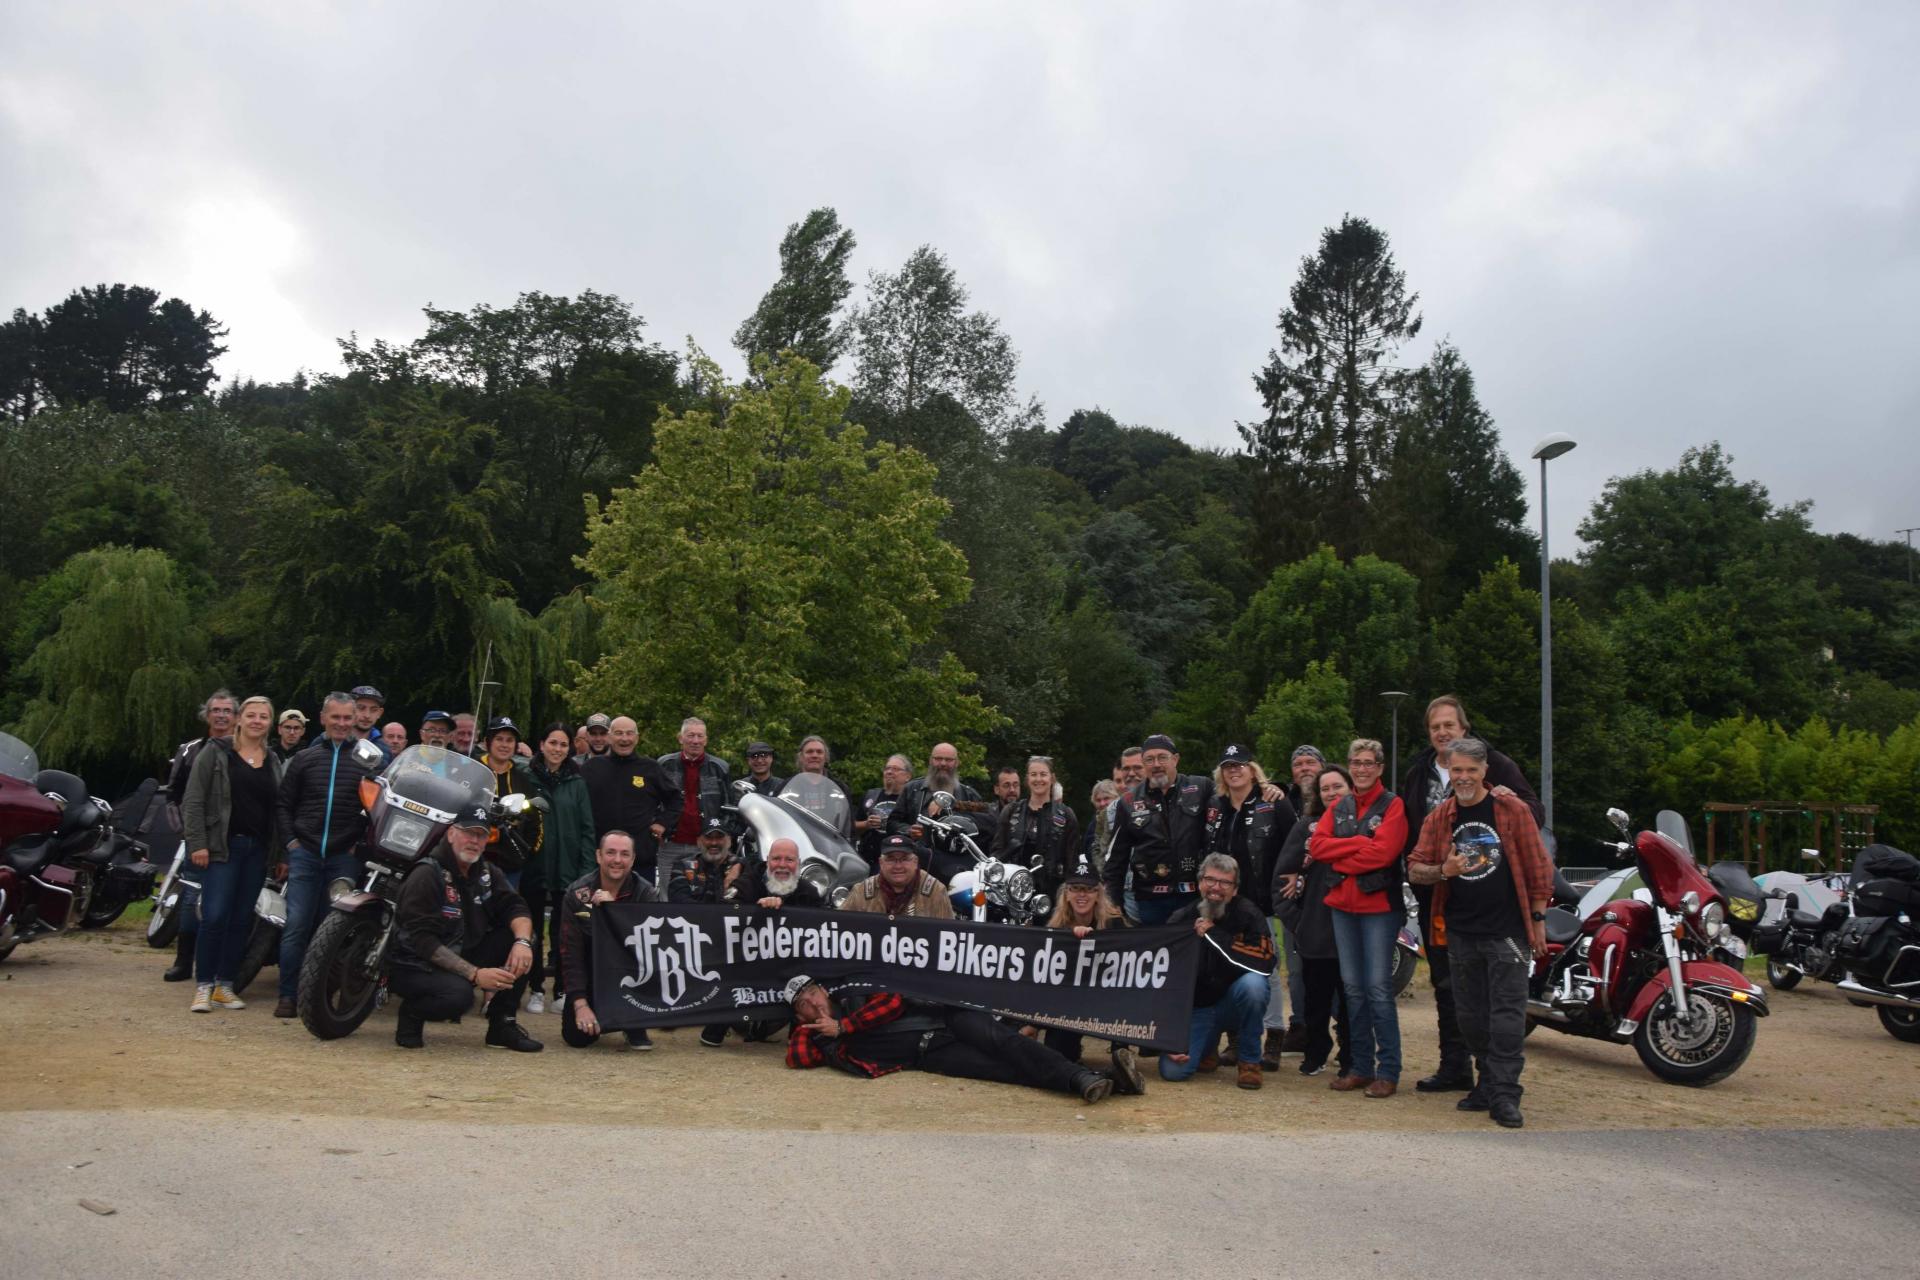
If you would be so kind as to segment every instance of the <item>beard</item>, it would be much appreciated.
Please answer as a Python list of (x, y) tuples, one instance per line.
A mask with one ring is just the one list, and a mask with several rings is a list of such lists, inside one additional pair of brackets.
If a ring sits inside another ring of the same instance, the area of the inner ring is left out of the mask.
[(942, 769), (931, 769), (928, 775), (929, 791), (954, 791), (957, 779), (956, 770)]
[(1229, 904), (1225, 902), (1216, 902), (1201, 896), (1196, 903), (1199, 918), (1212, 922), (1217, 922), (1222, 919)]
[(765, 885), (767, 890), (771, 895), (784, 898), (795, 891), (799, 883), (799, 877), (797, 873), (787, 877), (776, 877), (769, 871), (765, 878)]

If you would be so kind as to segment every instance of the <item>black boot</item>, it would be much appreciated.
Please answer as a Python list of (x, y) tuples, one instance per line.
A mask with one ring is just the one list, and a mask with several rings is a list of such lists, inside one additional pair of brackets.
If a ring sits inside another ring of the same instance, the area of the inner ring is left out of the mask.
[(485, 1039), (486, 1046), (502, 1048), (525, 1053), (540, 1052), (544, 1046), (540, 1041), (533, 1039), (512, 1017), (491, 1020)]
[(1103, 1100), (1113, 1092), (1114, 1081), (1106, 1074), (1090, 1070), (1082, 1070), (1073, 1079), (1072, 1086), (1084, 1103), (1092, 1104)]
[(178, 937), (176, 948), (176, 956), (173, 965), (163, 972), (163, 981), (170, 982), (184, 981), (192, 977), (194, 957), (198, 934), (182, 934)]
[(1492, 1120), (1502, 1127), (1518, 1129), (1524, 1126), (1524, 1121), (1518, 1102), (1511, 1098), (1501, 1098), (1491, 1103), (1490, 1112)]
[(1464, 1092), (1472, 1090), (1475, 1083), (1471, 1069), (1464, 1066), (1443, 1063), (1433, 1075), (1418, 1080), (1415, 1085), (1416, 1091), (1429, 1093), (1455, 1091)]
[(403, 1003), (398, 1013), (396, 1023), (395, 1042), (398, 1047), (413, 1049), (422, 1048), (424, 1044), (423, 1032), (425, 1020), (409, 1012)]

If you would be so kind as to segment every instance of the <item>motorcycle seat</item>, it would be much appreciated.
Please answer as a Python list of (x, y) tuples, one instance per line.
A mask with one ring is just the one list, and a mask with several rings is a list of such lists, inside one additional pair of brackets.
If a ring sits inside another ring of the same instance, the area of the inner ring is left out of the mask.
[(1556, 905), (1569, 907), (1576, 906), (1583, 896), (1580, 891), (1571, 884), (1557, 867), (1554, 869), (1552, 902)]
[(1800, 910), (1789, 910), (1786, 914), (1789, 923), (1795, 927), (1810, 930), (1819, 928), (1822, 922), (1822, 916)]
[(1544, 925), (1546, 936), (1549, 942), (1560, 945), (1568, 944), (1579, 936), (1581, 929), (1580, 919), (1569, 911), (1554, 905), (1546, 911)]
[(36, 874), (52, 860), (55, 850), (54, 842), (43, 834), (23, 838), (9, 845), (0, 856), (7, 866), (17, 874), (23, 876)]

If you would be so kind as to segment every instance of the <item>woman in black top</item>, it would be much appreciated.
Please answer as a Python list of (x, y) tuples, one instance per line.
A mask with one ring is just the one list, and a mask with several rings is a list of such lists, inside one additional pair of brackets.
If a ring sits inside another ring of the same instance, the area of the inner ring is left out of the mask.
[(1351, 776), (1339, 765), (1327, 765), (1322, 777), (1332, 776), (1323, 790), (1319, 784), (1303, 790), (1303, 812), (1275, 861), (1271, 893), (1277, 914), (1297, 945), (1303, 968), (1304, 1008), (1299, 1012), (1306, 1039), (1300, 1071), (1303, 1075), (1319, 1074), (1335, 1047), (1327, 1026), (1330, 1018), (1336, 1019), (1338, 1035), (1338, 1069), (1345, 1076), (1351, 1061), (1347, 1017), (1339, 963), (1326, 895), (1338, 877), (1329, 867), (1310, 858), (1309, 836), (1323, 809), (1327, 792), (1336, 800), (1353, 791)]
[(268, 850), (282, 848), (275, 831), (275, 801), (283, 766), (268, 744), (274, 709), (267, 698), (254, 695), (240, 704), (233, 739), (212, 739), (196, 758), (188, 779), (182, 809), (184, 834), (193, 865), (202, 869), (199, 930), (195, 957), (196, 994), (190, 1010), (205, 1013), (217, 1005), (231, 1010), (245, 1007), (231, 988), (252, 928), (254, 906), (266, 874)]
[(1009, 805), (1000, 820), (990, 847), (993, 855), (1009, 865), (1026, 867), (1036, 855), (1042, 860), (1042, 868), (1034, 872), (1035, 889), (1055, 897), (1080, 854), (1079, 826), (1073, 810), (1062, 801), (1062, 787), (1056, 782), (1051, 758), (1036, 755), (1029, 759), (1026, 773), (1027, 795)]

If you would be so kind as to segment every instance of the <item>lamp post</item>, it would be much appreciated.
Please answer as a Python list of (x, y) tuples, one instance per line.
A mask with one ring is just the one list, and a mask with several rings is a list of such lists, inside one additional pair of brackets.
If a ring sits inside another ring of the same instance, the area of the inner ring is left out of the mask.
[(1380, 696), (1388, 700), (1392, 711), (1391, 760), (1387, 781), (1389, 791), (1396, 784), (1399, 777), (1397, 767), (1398, 729), (1398, 712), (1400, 704), (1410, 695), (1405, 691), (1394, 690), (1383, 692)]
[(1541, 724), (1540, 790), (1546, 830), (1551, 831), (1553, 823), (1552, 732), (1552, 653), (1550, 599), (1550, 560), (1548, 540), (1548, 508), (1547, 463), (1576, 448), (1576, 441), (1569, 435), (1556, 433), (1541, 439), (1530, 455), (1541, 463), (1540, 509), (1541, 525)]

